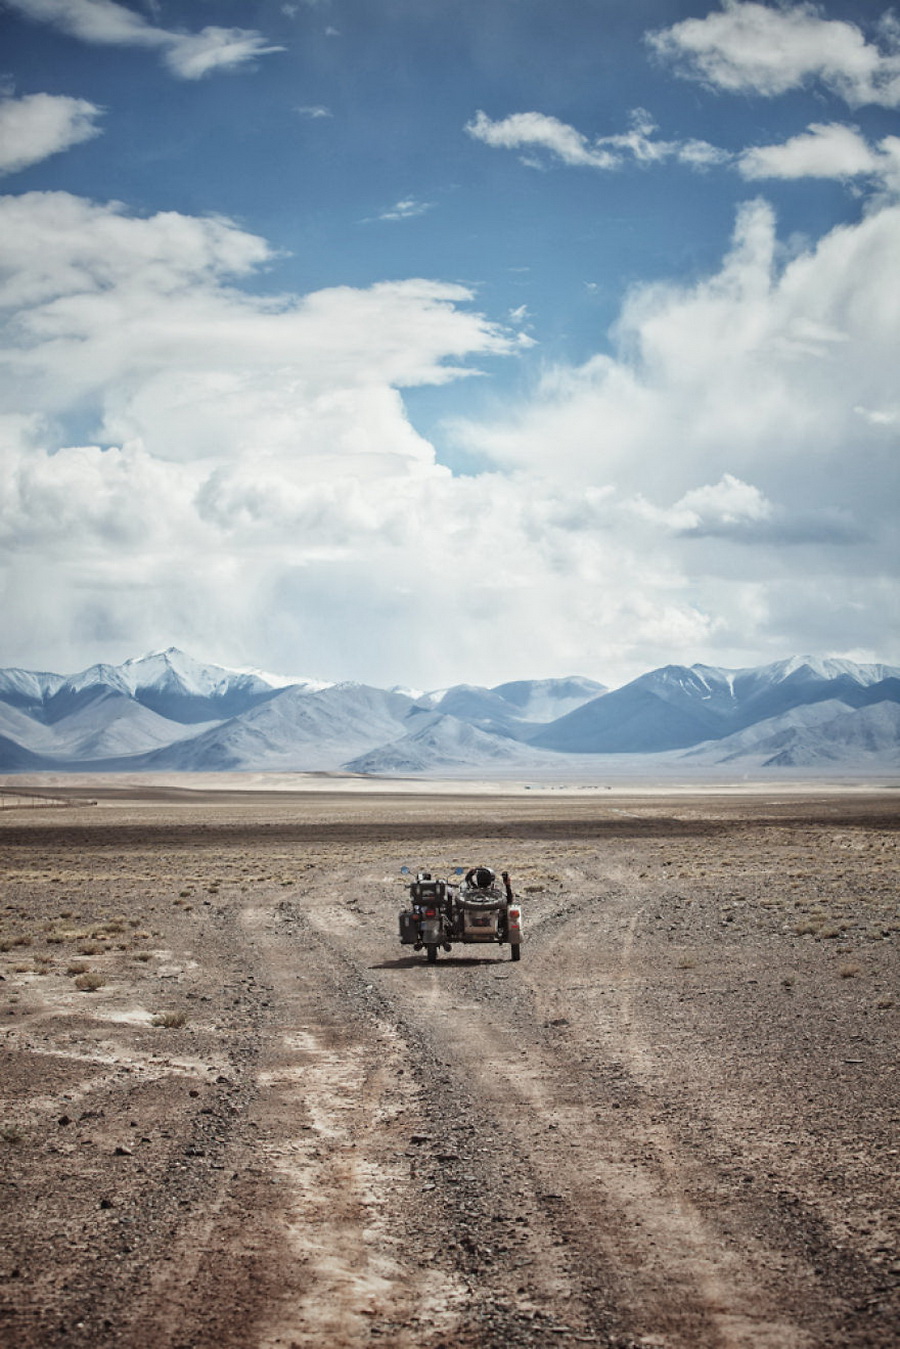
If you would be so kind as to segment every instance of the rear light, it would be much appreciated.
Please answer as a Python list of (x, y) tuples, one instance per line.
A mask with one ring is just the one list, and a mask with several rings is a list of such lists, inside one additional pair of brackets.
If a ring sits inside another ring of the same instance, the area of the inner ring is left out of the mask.
[(509, 916), (511, 919), (518, 920), (520, 917), (520, 910), (511, 908), (509, 911)]
[(424, 916), (427, 918), (433, 918), (437, 916), (434, 908), (424, 910)]

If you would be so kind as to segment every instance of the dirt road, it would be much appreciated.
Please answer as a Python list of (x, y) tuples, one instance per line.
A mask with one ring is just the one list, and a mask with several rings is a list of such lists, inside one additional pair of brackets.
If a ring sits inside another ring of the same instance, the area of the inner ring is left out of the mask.
[[(75, 808), (6, 814), (0, 823), (3, 868), (0, 1125), (0, 1341), (4, 1344), (273, 1349), (277, 1346), (661, 1346), (682, 1349), (810, 1349), (900, 1344), (897, 822), (894, 799), (446, 799), (339, 800), (326, 795)], [(479, 862), (509, 867), (526, 916), (522, 962), (512, 964), (504, 948), (457, 948), (432, 968), (396, 940), (401, 864), (441, 869)]]

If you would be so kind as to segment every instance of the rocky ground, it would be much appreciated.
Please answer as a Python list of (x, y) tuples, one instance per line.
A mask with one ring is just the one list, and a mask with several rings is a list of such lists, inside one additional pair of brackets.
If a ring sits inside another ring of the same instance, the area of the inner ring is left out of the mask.
[[(673, 1349), (895, 1346), (900, 1342), (897, 799), (886, 795), (509, 797), (220, 794), (143, 802), (98, 793), (100, 805), (1, 813), (0, 1342), (15, 1346), (301, 1347), (669, 1346)], [(431, 967), (396, 941), (401, 864), (442, 870), (478, 862), (509, 867), (526, 916), (522, 962), (511, 964), (506, 948), (458, 948)]]

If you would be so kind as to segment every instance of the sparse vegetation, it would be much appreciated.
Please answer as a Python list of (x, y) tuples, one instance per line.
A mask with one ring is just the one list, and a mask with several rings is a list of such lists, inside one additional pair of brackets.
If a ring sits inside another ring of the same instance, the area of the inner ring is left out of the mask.
[(187, 1018), (185, 1013), (180, 1011), (168, 1011), (155, 1014), (152, 1019), (152, 1025), (156, 1027), (169, 1028), (181, 1028), (186, 1024)]

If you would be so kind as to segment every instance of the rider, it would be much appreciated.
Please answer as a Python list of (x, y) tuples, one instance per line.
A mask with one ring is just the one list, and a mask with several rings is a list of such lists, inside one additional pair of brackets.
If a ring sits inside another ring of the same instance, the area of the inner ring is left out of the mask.
[(468, 888), (488, 889), (496, 882), (496, 874), (491, 868), (484, 866), (469, 868), (465, 875), (465, 882)]

